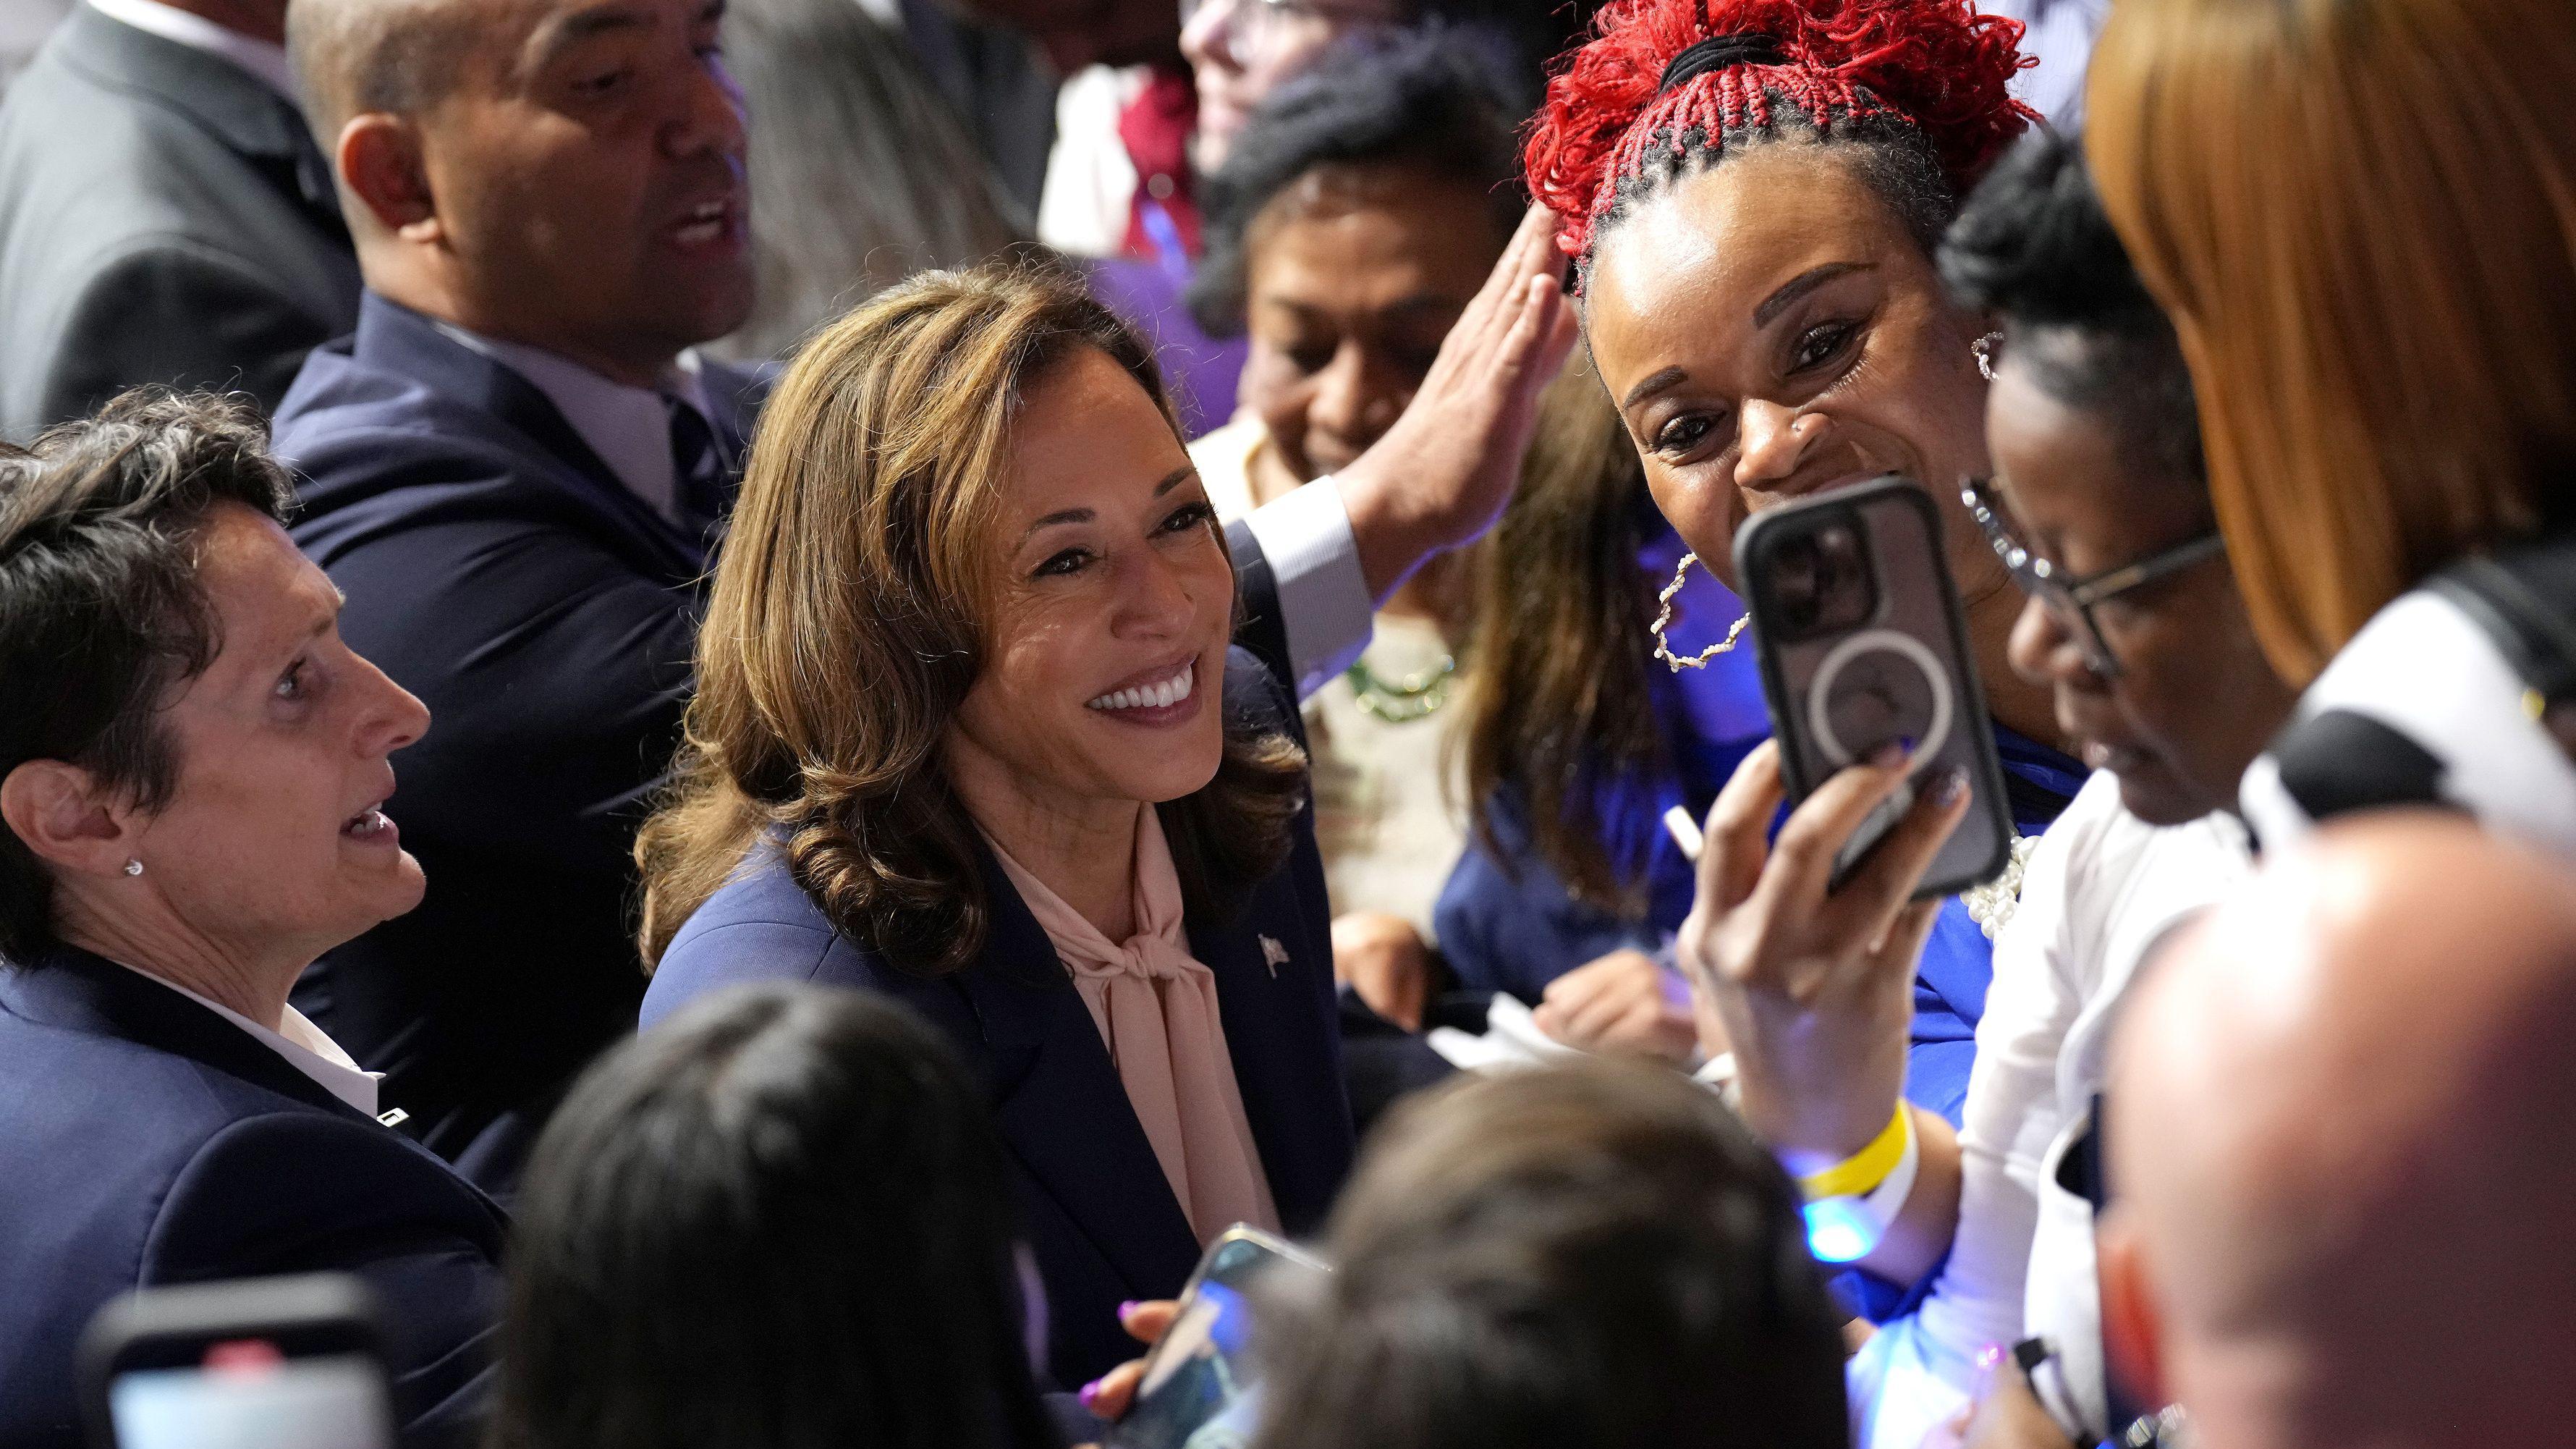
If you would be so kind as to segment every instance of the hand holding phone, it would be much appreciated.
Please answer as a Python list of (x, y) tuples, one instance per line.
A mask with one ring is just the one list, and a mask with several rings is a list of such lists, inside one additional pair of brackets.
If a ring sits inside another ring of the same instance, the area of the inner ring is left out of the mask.
[(1319, 1260), (1279, 1238), (1244, 1224), (1220, 1234), (1183, 1290), (1171, 1323), (1148, 1352), (1132, 1404), (1107, 1435), (1106, 1449), (1239, 1449), (1250, 1441), (1258, 1400), (1249, 1348), (1252, 1326), (1250, 1295), (1256, 1284), (1275, 1272), (1329, 1272)]
[[(1777, 735), (1747, 758), (1720, 796), (1706, 828), (1694, 905), (1676, 940), (1676, 954), (1733, 1045), (1745, 1118), (1796, 1174), (1817, 1171), (1850, 1155), (1885, 1131), (1905, 1080), (1916, 964), (1943, 896), (1997, 868), (2010, 839), (1993, 745), (1928, 496), (1889, 480), (1761, 514), (1737, 541)], [(1799, 802), (1774, 842), (1770, 827), (1788, 799)]]
[(89, 1449), (395, 1449), (392, 1396), (375, 1306), (363, 1283), (343, 1275), (310, 1275), (141, 1290), (108, 1304), (90, 1326), (81, 1354), (82, 1393)]

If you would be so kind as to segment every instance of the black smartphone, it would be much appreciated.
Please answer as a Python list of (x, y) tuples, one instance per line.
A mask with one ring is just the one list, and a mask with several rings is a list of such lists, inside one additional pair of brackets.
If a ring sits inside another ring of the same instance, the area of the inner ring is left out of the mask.
[(322, 1274), (146, 1289), (112, 1301), (91, 1321), (80, 1353), (81, 1392), (89, 1449), (395, 1449), (395, 1420), (377, 1308), (363, 1282), (345, 1275)]
[(1906, 785), (1867, 818), (1834, 862), (1837, 887), (1900, 822), (1923, 788), (1954, 766), (1964, 770), (1973, 794), (1968, 813), (1930, 865), (1915, 894), (1918, 899), (1950, 895), (1998, 876), (2008, 863), (2013, 830), (2001, 766), (1942, 543), (1942, 522), (1927, 491), (1893, 475), (1758, 513), (1738, 534), (1734, 550), (1752, 624), (1760, 673), (1790, 796), (1801, 802), (1835, 773), (1895, 742), (1908, 748), (1914, 766)]
[(1321, 1273), (1330, 1271), (1319, 1259), (1272, 1235), (1244, 1224), (1228, 1229), (1208, 1249), (1180, 1296), (1176, 1320), (1150, 1350), (1132, 1408), (1107, 1434), (1106, 1449), (1241, 1449), (1250, 1442), (1258, 1400), (1247, 1351), (1251, 1334), (1251, 1292), (1257, 1283), (1277, 1272)]

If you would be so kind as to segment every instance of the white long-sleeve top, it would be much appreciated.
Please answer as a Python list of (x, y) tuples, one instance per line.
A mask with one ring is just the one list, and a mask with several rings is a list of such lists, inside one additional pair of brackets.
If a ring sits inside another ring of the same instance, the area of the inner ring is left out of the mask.
[[(2040, 1332), (2060, 1344), (2070, 1381), (2092, 1379), (2087, 1415), (2099, 1415), (2099, 1330), (2088, 1214), (2080, 1232), (2066, 1232), (2067, 1207), (2056, 1203), (2042, 1232), (2043, 1200), (2069, 1196), (2052, 1185), (2053, 1169), (2101, 1086), (2110, 1027), (2137, 965), (2169, 931), (2250, 873), (2252, 856), (2242, 825), (2223, 813), (2175, 827), (2151, 827), (2121, 808), (2116, 777), (2096, 772), (2042, 838), (2026, 869), (2018, 906), (1996, 937), (1993, 972), (1960, 1134), (1963, 1164), (1959, 1227), (1933, 1290), (1914, 1313), (1883, 1326), (1849, 1367), (1855, 1443), (1867, 1449), (1912, 1449), (1966, 1406), (1978, 1351)], [(2057, 1403), (2060, 1416), (2076, 1416), (2077, 1404)]]

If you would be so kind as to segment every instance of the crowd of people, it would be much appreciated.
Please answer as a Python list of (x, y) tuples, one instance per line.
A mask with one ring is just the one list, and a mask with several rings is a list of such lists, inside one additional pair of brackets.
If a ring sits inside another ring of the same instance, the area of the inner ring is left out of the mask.
[[(334, 1271), (373, 1295), (404, 1449), (864, 1444), (1059, 1449), (1113, 1437), (1200, 1256), (1238, 1224), (1300, 1240), (1331, 1269), (1256, 1294), (1257, 1449), (2486, 1446), (2553, 1439), (2545, 1364), (2576, 1361), (2576, 1170), (2548, 1146), (2576, 1100), (2576, 491), (2576, 19), (2551, 0), (1335, 0), (180, 0), (78, 0), (0, 90), (0, 1245), (0, 1449), (81, 1444), (75, 1361), (92, 1318), (133, 1289)], [(1929, 494), (1980, 744), (1993, 743), (1999, 873), (1955, 894), (1927, 882), (1973, 791), (1908, 737), (1803, 783), (1775, 732), (1733, 543), (1752, 518), (1893, 474)]]

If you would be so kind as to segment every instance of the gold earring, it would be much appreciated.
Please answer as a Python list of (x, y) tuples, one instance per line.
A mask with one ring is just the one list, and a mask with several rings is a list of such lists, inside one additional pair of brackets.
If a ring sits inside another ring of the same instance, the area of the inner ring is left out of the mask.
[(1659, 613), (1651, 627), (1656, 643), (1654, 657), (1665, 661), (1672, 672), (1678, 673), (1684, 668), (1704, 668), (1717, 656), (1733, 650), (1750, 621), (1749, 612), (1735, 621), (1723, 640), (1692, 657), (1679, 657), (1671, 651), (1665, 632), (1672, 621), (1674, 599), (1683, 586), (1688, 568), (1697, 560), (1696, 552), (1685, 552), (1681, 557), (1673, 579), (1658, 595)]

